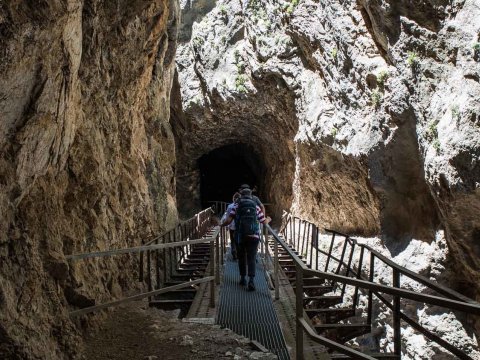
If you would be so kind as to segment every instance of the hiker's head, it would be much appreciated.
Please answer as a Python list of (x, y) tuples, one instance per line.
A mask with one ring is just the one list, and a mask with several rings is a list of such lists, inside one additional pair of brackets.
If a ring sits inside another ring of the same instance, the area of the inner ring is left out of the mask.
[(240, 191), (241, 196), (251, 196), (252, 194), (252, 193), (251, 189), (247, 188), (245, 188)]
[(233, 196), (233, 202), (236, 202), (240, 197), (241, 196), (240, 193), (236, 192)]
[(240, 194), (241, 192), (241, 191), (245, 189), (249, 189), (250, 191), (250, 188), (248, 184), (242, 184), (239, 189)]

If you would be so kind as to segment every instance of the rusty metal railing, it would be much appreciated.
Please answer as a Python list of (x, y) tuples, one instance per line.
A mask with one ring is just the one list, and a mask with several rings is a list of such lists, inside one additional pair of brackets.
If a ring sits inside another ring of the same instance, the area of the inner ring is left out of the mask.
[[(106, 303), (71, 311), (70, 316), (78, 316), (128, 302), (147, 298), (151, 299), (153, 296), (203, 283), (210, 282), (210, 306), (215, 307), (215, 288), (220, 282), (220, 267), (223, 262), (223, 250), (225, 246), (225, 231), (219, 227), (211, 228), (213, 210), (209, 208), (202, 211), (186, 221), (180, 223), (172, 229), (141, 246), (135, 247), (102, 251), (69, 255), (65, 256), (68, 261), (76, 261), (85, 259), (136, 253), (140, 254), (140, 267), (141, 281), (147, 280), (148, 291), (143, 293)], [(161, 255), (163, 259), (163, 273), (168, 275), (169, 263), (180, 264), (193, 245), (210, 243), (210, 266), (208, 275), (198, 279), (171, 286), (164, 286), (166, 279), (162, 282), (160, 275), (162, 266), (160, 259)], [(146, 262), (146, 279), (144, 279), (144, 266)], [(152, 279), (152, 274), (155, 275), (155, 283)], [(152, 256), (156, 261), (154, 266), (152, 260)], [(146, 261), (142, 257), (146, 254)]]
[[(303, 306), (303, 280), (305, 276), (311, 276), (330, 281), (333, 286), (341, 287), (342, 296), (347, 285), (354, 286), (353, 307), (357, 307), (360, 288), (367, 292), (368, 298), (367, 323), (371, 325), (373, 318), (373, 296), (375, 296), (392, 311), (393, 316), (394, 346), (394, 355), (401, 357), (401, 320), (460, 359), (466, 359), (473, 360), (470, 356), (427, 329), (401, 311), (401, 301), (404, 299), (442, 307), (474, 315), (480, 315), (480, 304), (444, 286), (434, 282), (395, 263), (367, 245), (359, 243), (354, 239), (345, 234), (332, 230), (325, 230), (332, 234), (328, 253), (319, 248), (319, 230), (316, 225), (285, 212), (281, 232), (286, 240), (281, 239), (271, 227), (266, 225), (270, 235), (274, 238), (275, 256), (275, 278), (278, 279), (278, 267), (277, 246), (281, 246), (295, 262), (296, 268), (296, 302), (297, 330), (296, 349), (297, 359), (303, 359), (303, 335), (304, 331), (313, 340), (333, 350), (347, 355), (355, 359), (373, 359), (373, 357), (317, 334), (304, 317)], [(376, 261), (381, 261), (393, 270), (392, 286), (376, 283), (374, 279), (375, 265)], [(406, 276), (443, 296), (438, 296), (421, 293), (401, 288), (401, 276)], [(344, 243), (339, 257), (332, 255), (334, 244), (339, 238), (343, 238)], [(365, 256), (370, 256), (370, 264), (368, 274), (362, 269)], [(360, 249), (358, 261), (354, 267), (353, 258), (355, 248)], [(319, 269), (319, 256), (326, 256), (324, 269)], [(296, 249), (306, 260), (306, 264), (292, 249)], [(392, 303), (386, 299), (385, 294), (392, 296)], [(333, 261), (339, 265), (330, 266)]]

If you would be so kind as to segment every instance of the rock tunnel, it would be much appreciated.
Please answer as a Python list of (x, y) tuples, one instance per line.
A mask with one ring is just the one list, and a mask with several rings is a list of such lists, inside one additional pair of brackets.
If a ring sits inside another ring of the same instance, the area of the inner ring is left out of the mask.
[(235, 193), (241, 184), (249, 184), (252, 188), (256, 187), (258, 191), (257, 195), (265, 200), (263, 195), (264, 181), (262, 176), (265, 172), (265, 165), (254, 148), (243, 143), (235, 143), (217, 148), (202, 156), (198, 161), (198, 166), (200, 173), (200, 197), (202, 208), (208, 207), (211, 201), (221, 201), (230, 202), (234, 193)]

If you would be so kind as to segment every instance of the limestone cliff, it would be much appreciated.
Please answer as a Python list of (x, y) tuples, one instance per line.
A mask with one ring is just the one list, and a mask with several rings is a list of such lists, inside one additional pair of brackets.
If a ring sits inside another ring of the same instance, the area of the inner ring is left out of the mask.
[[(357, 1), (269, 0), (225, 0), (216, 2), (195, 1), (182, 3), (183, 21), (177, 59), (178, 83), (172, 106), (172, 118), (180, 135), (178, 159), (190, 159), (179, 166), (178, 189), (198, 193), (199, 175), (195, 161), (203, 154), (230, 142), (242, 142), (256, 148), (266, 166), (263, 196), (277, 205), (273, 213), (280, 215), (281, 208), (290, 207), (293, 212), (322, 226), (356, 234), (382, 235), (384, 250), (395, 257), (412, 241), (431, 243), (444, 234), (449, 249), (440, 261), (443, 271), (434, 275), (425, 270), (426, 275), (447, 283), (464, 294), (480, 299), (479, 201), (480, 165), (480, 83), (480, 4), (479, 0), (453, 1), (361, 0)], [(180, 204), (197, 201), (191, 197)], [(232, 128), (245, 130), (239, 133)]]
[(173, 0), (63, 1), (52, 0), (6, 1), (0, 3), (0, 342), (0, 358), (47, 359), (74, 357), (78, 346), (77, 330), (67, 316), (70, 309), (112, 299), (135, 286), (136, 257), (127, 257), (72, 263), (67, 263), (64, 256), (69, 253), (139, 245), (142, 239), (165, 228), (176, 219), (174, 141), (169, 123), (170, 91), (173, 78), (179, 4)]

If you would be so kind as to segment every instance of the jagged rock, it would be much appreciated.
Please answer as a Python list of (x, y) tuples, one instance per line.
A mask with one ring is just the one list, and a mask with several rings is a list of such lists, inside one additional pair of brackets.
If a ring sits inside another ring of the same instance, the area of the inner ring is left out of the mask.
[(185, 346), (193, 346), (194, 343), (192, 337), (188, 335), (184, 335), (186, 336), (183, 336), (182, 341), (181, 340), (180, 345)]
[[(111, 300), (137, 287), (138, 256), (125, 256), (95, 261), (66, 262), (64, 256), (73, 253), (140, 245), (146, 237), (164, 230), (176, 220), (174, 173), (175, 164), (173, 135), (169, 123), (169, 99), (174, 70), (173, 56), (175, 52), (179, 9), (176, 1), (164, 0), (105, 2), (95, 0), (62, 2), (51, 0), (17, 2), (8, 0), (0, 5), (0, 182), (0, 298), (0, 358), (75, 358), (80, 345), (78, 330), (68, 316), (69, 310)], [(94, 318), (90, 317), (81, 324), (93, 324)]]
[[(265, 0), (248, 1), (224, 0), (191, 26), (191, 40), (180, 41), (177, 59), (178, 82), (173, 85), (172, 112), (178, 139), (180, 211), (187, 213), (200, 202), (200, 173), (197, 159), (227, 144), (240, 143), (255, 150), (262, 165), (261, 195), (276, 206), (270, 212), (279, 217), (286, 206), (297, 215), (321, 226), (359, 235), (382, 235), (384, 245), (393, 251), (390, 256), (421, 272), (433, 272), (438, 280), (473, 298), (480, 299), (480, 272), (479, 231), (480, 189), (479, 65), (471, 45), (478, 43), (480, 7), (473, 2), (427, 1), (412, 6), (408, 1), (325, 1), (303, 0), (296, 2)], [(439, 253), (410, 253), (407, 249), (423, 249), (419, 243), (438, 244), (437, 236), (444, 237), (449, 247), (437, 248)], [(431, 257), (431, 270), (426, 267), (422, 256)], [(456, 336), (468, 336), (460, 330)], [(412, 305), (411, 312), (420, 310)]]

